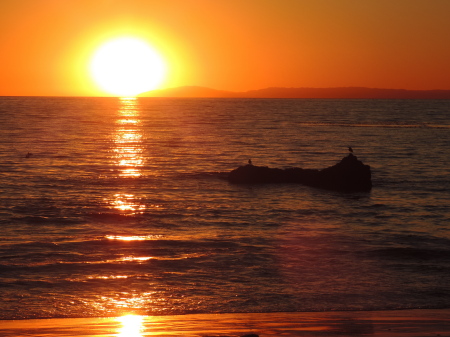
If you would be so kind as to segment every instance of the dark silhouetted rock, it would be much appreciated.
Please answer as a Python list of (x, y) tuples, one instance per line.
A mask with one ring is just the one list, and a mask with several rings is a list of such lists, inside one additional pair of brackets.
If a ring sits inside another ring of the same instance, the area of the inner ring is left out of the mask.
[(338, 163), (330, 167), (320, 170), (313, 169), (291, 168), (283, 169), (249, 165), (242, 166), (230, 172), (227, 178), (227, 180), (233, 183), (244, 184), (267, 183), (297, 183), (309, 186), (342, 191), (369, 191), (372, 186), (370, 166), (364, 164), (351, 153), (345, 157)]

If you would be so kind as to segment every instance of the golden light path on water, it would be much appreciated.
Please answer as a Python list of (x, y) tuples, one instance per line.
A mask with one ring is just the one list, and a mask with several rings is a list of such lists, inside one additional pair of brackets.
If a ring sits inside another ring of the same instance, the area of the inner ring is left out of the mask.
[[(113, 138), (115, 146), (112, 150), (114, 164), (118, 171), (118, 178), (139, 178), (142, 174), (141, 170), (145, 162), (143, 154), (144, 150), (143, 139), (143, 133), (141, 129), (141, 121), (139, 118), (140, 111), (139, 110), (137, 98), (132, 97), (130, 98), (120, 98), (120, 107), (118, 111), (118, 119), (116, 120), (117, 128)], [(139, 199), (133, 193), (127, 193), (121, 192), (115, 194), (111, 200), (109, 201), (113, 208), (125, 214), (132, 215), (142, 213), (146, 208), (145, 204), (141, 203)]]
[(120, 337), (143, 337), (144, 327), (143, 323), (144, 317), (142, 316), (129, 314), (124, 316), (116, 318), (122, 325), (117, 336)]
[(119, 177), (138, 177), (142, 174), (140, 169), (144, 164), (144, 160), (142, 155), (143, 149), (142, 139), (143, 135), (140, 129), (141, 123), (139, 119), (139, 112), (136, 98), (120, 98), (121, 108), (119, 111), (119, 119), (115, 122), (119, 125), (116, 132), (114, 141), (116, 145), (115, 151), (117, 165), (120, 167)]
[[(139, 179), (142, 175), (142, 168), (145, 163), (142, 123), (140, 119), (139, 101), (135, 98), (119, 98), (119, 107), (117, 111), (116, 128), (111, 137), (113, 145), (110, 150), (113, 178), (127, 180)], [(122, 316), (117, 318), (121, 325), (119, 336), (134, 337), (141, 336), (143, 318), (134, 314), (148, 304), (153, 295), (153, 292), (141, 292), (130, 289), (122, 289), (114, 293), (99, 295), (95, 305), (97, 309), (109, 312), (113, 316)], [(112, 193), (109, 197), (104, 199), (111, 210), (121, 215), (130, 216), (141, 214), (146, 210), (145, 197), (127, 189), (127, 184), (120, 184), (121, 188)], [(112, 241), (128, 242), (129, 245), (148, 240), (155, 240), (159, 236), (151, 235), (138, 235), (128, 232), (122, 233), (123, 228), (117, 227), (116, 232), (105, 235), (105, 239)], [(103, 262), (126, 263), (143, 263), (155, 257), (128, 253), (120, 254), (112, 259)], [(98, 276), (94, 278), (107, 280), (114, 279), (128, 279), (129, 275), (120, 273)]]

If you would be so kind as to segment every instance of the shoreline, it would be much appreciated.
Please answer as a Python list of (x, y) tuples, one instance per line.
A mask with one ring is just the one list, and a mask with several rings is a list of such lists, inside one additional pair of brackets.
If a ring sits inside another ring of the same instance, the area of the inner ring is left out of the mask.
[(113, 336), (133, 337), (156, 336), (243, 336), (249, 334), (256, 334), (261, 337), (268, 336), (369, 336), (389, 337), (450, 336), (450, 309), (405, 309), (404, 310), (374, 311), (297, 312), (259, 313), (192, 314), (161, 316), (130, 316), (103, 318), (61, 318), (41, 319), (7, 320), (0, 321), (0, 335), (6, 337), (29, 335), (37, 337), (52, 336), (83, 336), (90, 337)]

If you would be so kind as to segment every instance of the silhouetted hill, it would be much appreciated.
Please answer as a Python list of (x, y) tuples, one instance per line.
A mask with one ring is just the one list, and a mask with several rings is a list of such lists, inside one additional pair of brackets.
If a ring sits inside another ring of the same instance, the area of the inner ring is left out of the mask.
[(363, 99), (450, 99), (450, 90), (414, 90), (369, 88), (359, 87), (323, 88), (289, 88), (277, 87), (241, 92), (222, 91), (203, 87), (193, 86), (180, 87), (167, 89), (150, 91), (140, 95), (144, 97), (211, 97), (256, 98), (308, 98)]
[(287, 98), (364, 98), (368, 99), (372, 98), (389, 99), (450, 99), (450, 91), (438, 90), (430, 90), (426, 91), (414, 90), (392, 89), (384, 89), (357, 87), (344, 87), (340, 88), (270, 88), (245, 92), (245, 94), (252, 97)]
[(237, 93), (231, 92), (212, 89), (204, 87), (194, 86), (184, 86), (182, 87), (170, 88), (166, 89), (156, 90), (150, 91), (142, 94), (139, 96), (146, 97), (211, 97), (240, 97)]

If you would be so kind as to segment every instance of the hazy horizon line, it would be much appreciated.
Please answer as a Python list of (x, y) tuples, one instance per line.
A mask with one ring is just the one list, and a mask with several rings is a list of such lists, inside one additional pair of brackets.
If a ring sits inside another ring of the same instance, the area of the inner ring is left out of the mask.
[[(335, 87), (282, 87), (278, 86), (242, 91), (223, 90), (197, 85), (185, 85), (181, 86), (150, 90), (130, 97), (153, 98), (190, 98), (282, 98), (321, 99), (369, 99), (373, 98), (388, 99), (450, 99), (450, 89), (406, 89), (380, 88), (357, 86)], [(106, 94), (89, 96), (83, 95), (0, 95), (0, 97), (106, 97), (120, 97), (124, 98), (127, 96), (111, 96)]]
[(217, 97), (224, 98), (228, 97), (233, 98), (338, 98), (407, 98), (450, 99), (450, 90), (446, 89), (428, 89), (424, 90), (408, 89), (376, 88), (356, 86), (340, 87), (269, 87), (260, 89), (241, 91), (220, 90), (201, 86), (189, 85), (148, 91), (136, 96), (141, 97)]

